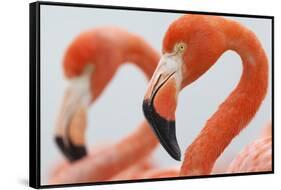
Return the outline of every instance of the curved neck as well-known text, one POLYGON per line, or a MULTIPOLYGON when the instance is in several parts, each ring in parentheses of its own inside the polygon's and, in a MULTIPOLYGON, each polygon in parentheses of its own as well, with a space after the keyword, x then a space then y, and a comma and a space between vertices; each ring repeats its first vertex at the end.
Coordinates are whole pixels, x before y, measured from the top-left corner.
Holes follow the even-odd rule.
POLYGON ((227 47, 226 50, 234 50, 240 55, 243 65, 243 70, 241 78, 238 84, 228 97, 219 107, 219 108, 211 118, 206 122, 205 126, 193 143, 187 148, 185 156, 185 160, 182 166, 181 175, 206 175, 210 173, 216 160, 230 143, 235 136, 249 123, 256 113, 260 106, 266 94, 268 83, 268 64, 265 52, 255 35, 247 29, 234 21, 230 21, 224 25, 224 30, 227 47))
POLYGON ((130 63, 134 64, 141 69, 149 80, 152 76, 155 69, 156 68, 160 58, 159 54, 148 44, 141 38, 136 36, 131 35, 130 38, 127 39, 126 43, 126 47, 124 52, 123 63, 125 63, 130 62, 130 63))

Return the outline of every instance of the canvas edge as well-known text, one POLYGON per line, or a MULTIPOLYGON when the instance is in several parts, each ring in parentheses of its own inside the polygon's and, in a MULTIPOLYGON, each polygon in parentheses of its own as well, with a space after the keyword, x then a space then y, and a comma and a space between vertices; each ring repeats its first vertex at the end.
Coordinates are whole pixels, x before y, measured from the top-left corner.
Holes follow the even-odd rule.
POLYGON ((40 17, 40 6, 39 2, 29 3, 29 50, 29 83, 29 186, 35 188, 39 188, 40 186, 40 125, 40 74, 40 17))

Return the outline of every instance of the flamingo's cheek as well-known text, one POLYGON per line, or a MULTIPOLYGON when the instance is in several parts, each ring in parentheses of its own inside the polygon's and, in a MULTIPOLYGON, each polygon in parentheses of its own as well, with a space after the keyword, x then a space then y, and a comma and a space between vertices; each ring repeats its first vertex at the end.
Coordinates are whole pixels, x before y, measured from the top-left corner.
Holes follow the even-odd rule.
POLYGON ((176 120, 175 119, 175 114, 177 103, 177 91, 176 82, 174 78, 171 78, 160 88, 155 97, 153 103, 153 105, 157 113, 161 116, 167 120, 172 121, 176 120))

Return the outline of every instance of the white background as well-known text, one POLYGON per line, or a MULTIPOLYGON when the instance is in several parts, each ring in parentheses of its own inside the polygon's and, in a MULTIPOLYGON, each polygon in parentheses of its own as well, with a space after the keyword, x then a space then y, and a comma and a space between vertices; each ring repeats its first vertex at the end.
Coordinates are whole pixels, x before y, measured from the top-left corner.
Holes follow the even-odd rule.
MULTIPOLYGON (((56 163, 61 160, 62 155, 54 142, 54 129, 56 117, 63 97, 64 89, 68 84, 63 75, 62 64, 64 53, 72 40, 83 31, 102 26, 117 26, 139 35, 159 52, 161 52, 163 36, 169 25, 184 14, 104 9, 57 6, 41 5, 41 55, 41 120, 41 170, 42 184, 46 184, 50 173, 56 163)), ((133 132, 144 119, 142 109, 142 103, 147 84, 146 78, 139 68, 131 64, 126 64, 120 67, 112 80, 99 98, 88 108, 87 148, 98 144, 113 143, 133 132)), ((191 85, 183 89, 180 93, 176 116, 177 134, 178 141, 183 154, 187 146, 191 144, 202 129, 206 121, 216 110, 238 83, 242 70, 241 58, 234 51, 226 51, 219 59, 211 69, 191 85)), ((216 163, 214 171, 219 173, 224 172, 229 164, 246 145, 254 141, 260 134, 262 129, 271 117, 271 75, 269 75, 269 85, 268 92, 256 115, 247 127, 236 137, 219 158, 216 163)), ((271 73, 271 19, 231 17, 225 17, 241 23, 255 33, 260 41, 268 57, 269 63, 269 73, 271 73)), ((162 147, 160 145, 153 154, 153 160, 156 167, 164 168, 180 166, 181 162, 173 160, 162 147)))
MULTIPOLYGON (((1 189, 22 189, 27 188, 28 170, 28 73, 28 10, 28 6, 27 2, 19 1, 8 1, 2 2, 0 11, 1 27, 0 43, 1 49, 1 65, 0 74, 1 98, 0 102, 1 108, 1 123, 2 131, 0 136, 1 142, 0 183, 1 189)), ((222 1, 216 0, 210 1, 172 1, 168 0, 150 1, 128 1, 77 1, 74 2, 112 4, 117 5, 150 7, 193 10, 256 14, 266 14, 276 16, 275 20, 276 32, 276 47, 275 74, 279 71, 280 54, 277 53, 280 48, 279 34, 281 33, 280 15, 277 3, 271 3, 275 1, 266 0, 262 3, 249 1, 222 1)), ((270 186, 278 186, 278 178, 280 182, 280 169, 278 161, 280 156, 277 148, 275 160, 277 161, 275 166, 276 174, 272 175, 266 175, 239 177, 218 178, 177 181, 114 185, 99 186, 91 187, 82 187, 85 189, 106 189, 110 190, 117 189, 151 189, 158 190, 187 188, 190 189, 216 189, 230 189, 247 188, 264 189, 270 186)), ((275 131, 276 139, 275 143, 276 147, 280 147, 279 132, 278 126, 281 120, 278 117, 280 102, 275 100, 276 109, 275 131)), ((275 96, 280 98, 280 91, 276 84, 275 88, 276 92, 275 96)), ((279 74, 274 81, 278 84, 281 80, 279 74)))

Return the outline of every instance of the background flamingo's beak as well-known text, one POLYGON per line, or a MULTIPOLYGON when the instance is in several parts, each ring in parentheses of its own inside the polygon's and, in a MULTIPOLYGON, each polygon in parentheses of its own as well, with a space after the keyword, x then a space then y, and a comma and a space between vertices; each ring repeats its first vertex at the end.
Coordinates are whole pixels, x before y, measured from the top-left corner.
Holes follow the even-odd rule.
POLYGON ((68 160, 72 162, 78 160, 87 155, 85 143, 86 119, 86 108, 90 105, 91 101, 90 84, 90 72, 85 72, 81 76, 71 80, 65 92, 63 101, 57 119, 55 135, 55 141, 58 147, 68 160))
POLYGON ((180 161, 181 157, 181 152, 177 140, 176 136, 175 119, 175 114, 177 103, 177 99, 178 93, 180 89, 182 78, 182 61, 177 55, 167 54, 162 57, 154 74, 149 84, 148 89, 144 98, 143 105, 143 111, 145 116, 157 137, 162 145, 170 155, 172 157, 176 160, 180 161))

